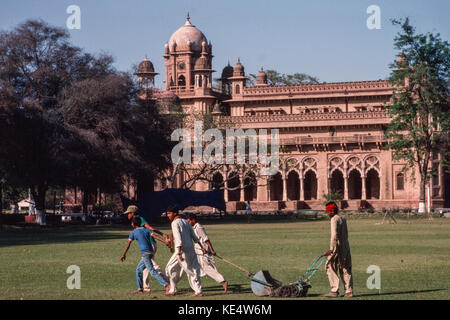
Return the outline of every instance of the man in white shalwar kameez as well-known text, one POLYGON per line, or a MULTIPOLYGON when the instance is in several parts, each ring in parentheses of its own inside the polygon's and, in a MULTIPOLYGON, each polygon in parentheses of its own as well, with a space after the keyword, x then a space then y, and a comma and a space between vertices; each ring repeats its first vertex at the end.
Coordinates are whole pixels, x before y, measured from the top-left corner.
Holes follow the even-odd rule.
MULTIPOLYGON (((171 207, 167 209, 167 215, 171 222, 172 221, 171 225, 174 247, 174 253, 168 262, 166 269, 166 275, 170 281, 170 289, 169 294, 174 295, 177 291, 177 285, 183 274, 185 272, 187 275, 190 286, 194 291, 193 296, 203 296, 200 278, 201 269, 195 251, 193 242, 200 243, 192 227, 187 220, 181 218, 178 214, 178 209, 175 207, 171 207)), ((206 253, 205 248, 202 253, 206 253)))
POLYGON ((206 275, 222 285, 226 294, 227 291, 228 283, 224 278, 218 271, 213 257, 216 253, 208 237, 204 228, 201 224, 197 222, 197 218, 195 214, 189 214, 187 219, 193 228, 196 234, 200 241, 200 244, 195 244, 194 248, 199 262, 201 267, 201 277, 206 275), (208 252, 205 254, 203 254, 202 247, 208 252))

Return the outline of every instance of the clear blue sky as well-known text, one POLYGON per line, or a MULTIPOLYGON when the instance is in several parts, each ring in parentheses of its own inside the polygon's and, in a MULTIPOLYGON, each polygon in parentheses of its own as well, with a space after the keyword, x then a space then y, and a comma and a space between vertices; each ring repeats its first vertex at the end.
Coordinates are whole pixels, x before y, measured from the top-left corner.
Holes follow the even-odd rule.
POLYGON ((389 73, 388 65, 394 60, 393 38, 398 30, 391 25, 390 19, 408 16, 419 32, 440 32, 443 39, 449 40, 450 20, 450 0, 369 0, 318 0, 314 1, 292 0, 228 0, 224 1, 208 0, 120 0, 2 0, 0 6, 0 29, 10 29, 27 19, 41 18, 54 25, 65 27, 68 16, 65 9, 73 3, 81 8, 81 30, 69 30, 74 44, 92 53, 104 51, 113 55, 119 70, 129 70, 132 64, 140 62, 146 55, 154 64, 156 71, 161 74, 157 77, 157 85, 161 85, 164 78, 164 45, 170 37, 185 21, 186 11, 190 13, 192 23, 201 30, 213 45, 213 68, 218 71, 213 76, 217 78, 229 60, 233 66, 239 56, 247 73, 257 73, 261 66, 267 69, 275 69, 283 73, 303 72, 318 77, 320 81, 352 81, 385 79, 389 73), (378 5, 381 10, 381 30, 369 30, 365 24, 369 15, 365 12, 369 5, 378 5))

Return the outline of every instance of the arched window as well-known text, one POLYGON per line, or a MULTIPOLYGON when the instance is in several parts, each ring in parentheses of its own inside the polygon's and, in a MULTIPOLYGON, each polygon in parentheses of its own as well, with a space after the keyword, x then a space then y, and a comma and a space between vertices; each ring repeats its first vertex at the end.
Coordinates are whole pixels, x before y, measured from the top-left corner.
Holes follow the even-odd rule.
POLYGON ((404 190, 404 174, 402 173, 398 173, 396 176, 396 190, 404 190))
POLYGON ((178 86, 184 86, 186 85, 186 81, 184 76, 182 74, 178 79, 178 86))
POLYGON ((241 86, 237 85, 235 87, 235 92, 236 94, 240 94, 240 87, 241 86))

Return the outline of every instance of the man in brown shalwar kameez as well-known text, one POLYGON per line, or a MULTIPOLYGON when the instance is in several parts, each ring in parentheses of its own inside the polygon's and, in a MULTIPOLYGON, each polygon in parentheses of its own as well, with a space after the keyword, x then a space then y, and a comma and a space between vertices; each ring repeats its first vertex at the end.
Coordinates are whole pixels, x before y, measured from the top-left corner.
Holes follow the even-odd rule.
POLYGON ((330 249, 324 254, 327 256, 326 271, 329 281, 331 289, 330 293, 324 295, 331 298, 339 296, 339 280, 338 273, 341 279, 344 283, 345 291, 345 297, 353 297, 352 265, 351 258, 350 248, 348 240, 348 234, 346 220, 342 217, 338 215, 338 208, 335 202, 328 202, 326 205, 326 213, 331 219, 331 226, 330 249))

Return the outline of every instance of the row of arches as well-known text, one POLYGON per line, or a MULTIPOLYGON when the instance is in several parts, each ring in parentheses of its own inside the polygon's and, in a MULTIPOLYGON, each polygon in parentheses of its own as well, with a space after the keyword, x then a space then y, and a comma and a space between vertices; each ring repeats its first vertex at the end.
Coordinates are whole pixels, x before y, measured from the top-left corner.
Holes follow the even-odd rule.
MULTIPOLYGON (((297 171, 292 170, 287 174, 286 179, 286 200, 313 200, 317 199, 317 177, 315 172, 309 169, 305 174, 303 181, 303 189, 302 191, 301 181, 300 177, 297 171)), ((270 191, 270 200, 273 201, 279 200, 283 200, 283 194, 284 188, 283 179, 281 173, 277 173, 277 174, 273 176, 271 180, 269 180, 270 191)))
MULTIPOLYGON (((378 172, 374 169, 369 169, 364 180, 361 176, 361 174, 358 170, 354 169, 349 172, 347 184, 348 186, 347 198, 351 200, 354 199, 380 199, 380 180, 378 172), (362 193, 365 192, 365 195, 362 193)), ((332 191, 340 191, 345 199, 346 191, 345 193, 346 186, 346 182, 343 173, 339 170, 334 170, 331 176, 329 189, 332 191)))
MULTIPOLYGON (((268 198, 269 201, 279 201, 284 200, 284 189, 286 185, 287 200, 310 200, 317 199, 317 177, 315 172, 310 170, 305 173, 303 184, 303 193, 302 195, 301 181, 299 175, 296 171, 292 170, 286 177, 286 182, 283 182, 283 177, 280 172, 271 177, 267 182, 268 198)), ((257 178, 253 172, 248 173, 243 179, 242 184, 239 176, 236 172, 232 172, 228 177, 227 183, 226 198, 229 201, 257 201, 258 183, 257 178)), ((223 176, 220 172, 216 172, 213 176, 211 186, 214 189, 219 189, 224 190, 225 183, 224 182, 223 176)))
MULTIPOLYGON (((284 176, 279 172, 267 180, 267 189, 268 193, 267 200, 272 201, 318 200, 318 178, 314 170, 309 170, 305 172, 303 180, 300 178, 299 173, 295 170, 291 170, 284 176)), ((365 177, 362 177, 360 171, 355 169, 351 170, 346 178, 340 170, 334 170, 328 182, 328 190, 332 192, 340 191, 344 198, 349 200, 358 199, 380 199, 380 179, 378 171, 372 168, 368 170, 365 177)), ((254 173, 250 172, 241 179, 237 172, 231 172, 227 180, 226 197, 227 201, 256 201, 258 196, 258 182, 254 173)), ((216 172, 213 176, 211 187, 214 189, 219 189, 224 190, 225 183, 222 173, 216 172)))

